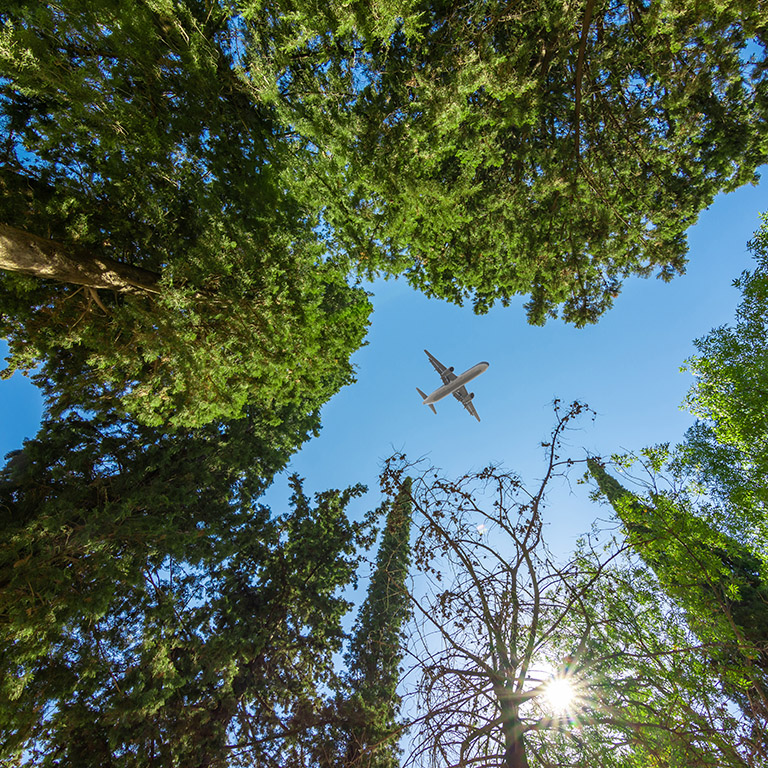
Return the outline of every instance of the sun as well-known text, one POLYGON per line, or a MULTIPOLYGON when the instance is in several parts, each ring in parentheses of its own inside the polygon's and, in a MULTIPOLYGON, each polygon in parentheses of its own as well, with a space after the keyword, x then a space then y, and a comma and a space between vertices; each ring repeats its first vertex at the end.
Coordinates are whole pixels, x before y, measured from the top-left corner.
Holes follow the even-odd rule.
POLYGON ((577 695, 576 689, 571 681, 565 678, 560 677, 553 679, 547 684, 545 694, 548 701, 553 710, 558 711, 567 711, 571 707, 575 700, 577 695))

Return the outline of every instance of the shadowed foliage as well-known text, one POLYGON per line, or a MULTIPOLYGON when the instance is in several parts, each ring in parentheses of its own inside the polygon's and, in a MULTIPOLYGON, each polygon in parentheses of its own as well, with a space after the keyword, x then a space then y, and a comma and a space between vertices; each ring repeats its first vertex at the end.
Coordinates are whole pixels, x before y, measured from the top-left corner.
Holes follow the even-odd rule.
POLYGON ((0 527, 4 540, 0 566, 0 680, 0 759, 40 766, 180 766, 293 765, 312 745, 307 723, 315 720, 335 679, 332 660, 344 637, 340 619, 351 606, 339 593, 354 579, 362 548, 371 544, 367 520, 351 523, 344 510, 364 488, 319 493, 312 504, 294 476, 289 508, 275 513, 254 500, 294 449, 247 438, 250 419, 168 434, 130 423, 92 423, 72 415, 66 421, 50 422, 7 465, 0 488, 0 527))

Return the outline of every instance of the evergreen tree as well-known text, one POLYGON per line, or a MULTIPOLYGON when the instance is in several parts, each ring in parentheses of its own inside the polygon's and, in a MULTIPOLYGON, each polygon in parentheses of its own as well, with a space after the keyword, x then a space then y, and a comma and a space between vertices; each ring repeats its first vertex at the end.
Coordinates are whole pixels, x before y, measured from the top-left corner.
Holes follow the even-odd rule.
MULTIPOLYGON (((643 765, 700 768, 762 766, 749 741, 749 735, 721 685, 708 652, 724 648, 695 637, 684 620, 684 612, 668 600, 651 572, 612 534, 607 541, 596 528, 580 539, 573 557, 555 557, 546 545, 546 527, 554 484, 577 462, 561 454, 564 430, 585 407, 575 402, 567 410, 556 405, 558 422, 544 446, 547 458, 541 481, 530 487, 518 475, 493 466, 455 478, 443 477, 436 468, 419 466, 419 481, 413 493, 415 539, 413 551, 416 574, 411 598, 416 617, 409 647, 409 699, 418 701, 411 726, 406 765, 534 767, 549 768, 590 765, 618 768, 643 765)), ((407 471, 399 455, 386 465, 385 476, 396 479, 407 471)))
POLYGON ((364 292, 347 284, 350 265, 364 274, 402 274, 425 293, 460 303, 469 297, 479 312, 528 292, 532 323, 557 313, 578 324, 594 321, 612 302, 625 275, 657 273, 666 280, 684 267, 685 231, 716 193, 754 179, 755 168, 766 159, 765 14, 761 3, 667 0, 649 5, 526 1, 514 9, 493 0, 465 4, 401 2, 261 3, 74 0, 63 5, 14 0, 0 10, 0 119, 6 139, 0 146, 0 329, 11 346, 11 369, 33 370, 55 406, 111 400, 145 424, 191 426, 241 415, 245 407, 301 403, 315 409, 353 376, 348 357, 362 342, 370 307, 364 292))
MULTIPOLYGON (((399 13, 403 20, 385 41, 369 43, 370 60, 360 56, 370 75, 355 104, 355 141, 348 163, 351 185, 356 191, 349 204, 370 240, 357 246, 361 266, 405 275, 414 288, 456 303, 471 302, 476 312, 486 312, 497 300, 506 305, 518 294, 528 294, 529 321, 540 324, 561 310, 563 318, 580 326, 595 321, 612 304, 626 275, 657 275, 666 281, 684 270, 685 233, 718 192, 755 180, 755 169, 768 158, 767 28, 765 3, 736 0, 657 0, 653 2, 593 0, 580 2, 483 0, 430 2, 415 0, 399 13)), ((332 151, 345 151, 343 135, 332 151)))
MULTIPOLYGON (((344 639, 340 620, 351 606, 339 593, 354 579, 361 547, 370 545, 366 522, 352 523, 345 514, 349 502, 364 491, 361 486, 318 494, 313 505, 295 477, 289 510, 279 514, 254 501, 274 472, 282 468, 296 444, 247 439, 249 430, 257 433, 257 413, 245 420, 166 434, 138 424, 92 422, 75 415, 45 425, 5 469, 0 488, 0 526, 5 544, 0 559, 0 761, 37 766, 168 766, 289 765, 311 747, 311 729, 333 679, 333 657, 344 639)), ((294 423, 298 435, 306 426, 294 423)))
POLYGON ((733 284, 742 293, 734 323, 716 328, 695 343, 698 353, 686 361, 687 368, 697 377, 684 402, 688 410, 700 419, 686 434, 685 440, 676 450, 674 465, 676 472, 700 483, 717 499, 722 523, 734 535, 748 538, 754 543, 765 542, 768 535, 768 406, 768 217, 763 215, 761 225, 748 245, 756 262, 755 268, 742 274, 733 284))
POLYGON ((623 523, 630 544, 653 571, 668 594, 684 609, 691 628, 708 648, 707 652, 728 694, 737 701, 746 715, 755 721, 754 736, 764 755, 768 757, 768 741, 764 738, 768 721, 768 583, 763 562, 748 547, 709 524, 681 501, 657 494, 648 502, 627 491, 596 459, 588 459, 588 466, 600 489, 623 523))
MULTIPOLYGON (((347 268, 330 257, 323 241, 319 209, 308 205, 300 189, 311 183, 312 150, 265 100, 254 99, 244 70, 240 31, 244 21, 228 3, 75 1, 61 5, 15 0, 0 10, 0 121, 6 138, 0 146, 0 328, 12 354, 7 372, 40 368, 34 376, 55 408, 109 402, 147 425, 193 426, 241 416, 249 404, 264 411, 297 404, 310 414, 353 377, 349 356, 361 345, 371 308, 364 290, 347 285, 347 268)), ((270 57, 253 45, 249 55, 270 57)), ((256 20, 256 26, 270 16, 267 9, 256 20)))
POLYGON ((400 702, 397 690, 403 653, 402 637, 404 624, 410 616, 410 602, 406 585, 410 561, 410 536, 412 516, 411 486, 413 481, 409 477, 404 479, 387 513, 386 524, 366 598, 360 609, 346 660, 350 695, 341 705, 346 750, 342 760, 344 766, 366 768, 395 768, 399 765, 397 739, 400 731, 396 719, 400 702))

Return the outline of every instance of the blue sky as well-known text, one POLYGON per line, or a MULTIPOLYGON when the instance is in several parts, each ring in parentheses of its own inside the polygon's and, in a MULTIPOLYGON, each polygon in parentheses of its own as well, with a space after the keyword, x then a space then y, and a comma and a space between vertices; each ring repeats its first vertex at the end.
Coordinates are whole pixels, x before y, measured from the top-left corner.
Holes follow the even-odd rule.
MULTIPOLYGON (((372 489, 357 511, 379 503, 376 483, 382 460, 396 450, 427 459, 451 475, 499 462, 531 481, 540 477, 544 462, 539 444, 553 426, 552 399, 586 401, 599 415, 594 423, 585 418, 568 439, 572 457, 636 449, 658 442, 679 440, 693 419, 679 407, 692 378, 679 367, 694 350, 692 341, 716 326, 731 322, 740 295, 731 282, 753 263, 745 245, 759 225, 758 212, 768 210, 767 180, 757 187, 746 187, 719 197, 689 232, 689 263, 686 274, 666 284, 656 278, 627 280, 614 308, 596 325, 579 330, 555 320, 540 328, 527 325, 521 296, 508 308, 498 307, 485 316, 475 316, 471 310, 424 298, 400 280, 380 281, 372 285, 374 311, 366 345, 354 355, 358 381, 337 394, 323 409, 323 432, 294 457, 288 470, 267 493, 267 502, 279 510, 287 497, 286 473, 294 471, 306 478, 305 489, 310 492, 362 482, 372 489), (459 373, 482 359, 491 363, 488 371, 470 385, 482 422, 471 418, 452 397, 437 404, 437 416, 421 403, 416 386, 429 393, 441 383, 422 351, 426 348, 459 373)), ((30 382, 18 374, 0 384, 0 456, 21 445, 23 438, 36 433, 42 402, 30 382)), ((569 550, 576 536, 588 530, 599 509, 587 502, 585 489, 574 485, 555 494, 547 515, 550 543, 569 550)))
MULTIPOLYGON (((679 441, 694 419, 679 408, 693 378, 679 368, 694 351, 693 340, 716 326, 731 323, 740 294, 731 282, 754 263, 745 245, 759 225, 758 213, 768 210, 767 180, 757 187, 745 187, 718 198, 689 232, 689 262, 686 274, 666 284, 656 278, 627 280, 615 305, 596 326, 578 329, 555 320, 540 328, 527 325, 521 296, 508 308, 498 307, 485 316, 420 295, 401 280, 379 281, 372 287, 374 311, 366 345, 353 358, 358 370, 358 382, 340 392, 323 409, 323 432, 294 457, 289 469, 305 477, 308 491, 363 482, 372 488, 366 503, 377 504, 376 480, 382 460, 397 450, 414 459, 423 456, 450 475, 500 462, 531 482, 540 477, 544 466, 541 445, 553 424, 552 399, 585 401, 598 413, 595 422, 585 418, 568 437, 571 457, 640 449, 653 443, 679 441), (489 361, 490 369, 470 385, 481 422, 474 421, 452 397, 437 404, 437 416, 421 404, 416 386, 428 393, 441 384, 423 352, 425 348, 459 373, 479 361, 489 361)), ((548 511, 549 541, 558 549, 570 549, 577 536, 588 530, 599 509, 587 501, 587 490, 575 485, 556 494, 548 511)), ((267 496, 277 504, 285 497, 285 480, 279 480, 267 496)))

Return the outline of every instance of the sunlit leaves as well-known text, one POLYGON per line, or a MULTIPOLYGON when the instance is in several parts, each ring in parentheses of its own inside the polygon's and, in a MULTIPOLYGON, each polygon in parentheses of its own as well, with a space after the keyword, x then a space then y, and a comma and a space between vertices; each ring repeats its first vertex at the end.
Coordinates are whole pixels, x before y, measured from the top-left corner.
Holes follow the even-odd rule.
POLYGON ((654 3, 648 7, 597 2, 582 38, 583 4, 528 2, 514 6, 479 0, 459 6, 448 3, 414 5, 422 33, 416 40, 397 33, 372 54, 373 80, 354 104, 360 125, 350 159, 360 202, 354 212, 364 227, 373 209, 372 238, 385 247, 376 266, 390 273, 404 272, 411 284, 428 294, 486 312, 497 301, 507 306, 517 294, 530 295, 526 306, 531 322, 541 323, 558 314, 578 325, 594 322, 613 304, 624 278, 632 274, 669 279, 684 268, 685 231, 719 191, 751 180, 766 151, 764 103, 757 95, 764 86, 765 70, 741 59, 745 41, 761 33, 759 11, 737 3, 654 3))
POLYGON ((42 362, 36 378, 48 397, 52 415, 67 407, 120 408, 146 424, 190 427, 244 415, 247 406, 313 412, 354 376, 349 356, 363 342, 370 306, 364 291, 348 286, 346 269, 329 258, 319 230, 319 208, 310 205, 301 188, 308 184, 313 154, 294 140, 269 107, 254 99, 246 82, 233 69, 233 38, 244 29, 225 4, 205 9, 192 4, 122 6, 75 2, 63 7, 18 3, 4 9, 2 115, 9 132, 2 178, 4 220, 17 227, 59 241, 96 259, 101 254, 161 274, 161 294, 103 292, 98 301, 79 287, 47 280, 32 286, 5 272, 0 278, 1 329, 11 348, 11 368, 29 369, 42 362))
POLYGON ((687 367, 697 377, 686 398, 686 407, 702 419, 687 435, 676 456, 678 470, 691 475, 704 483, 723 505, 722 513, 734 531, 743 531, 746 522, 758 539, 764 538, 768 524, 765 514, 768 491, 765 478, 768 471, 768 428, 766 420, 766 393, 768 389, 768 328, 766 319, 768 315, 768 224, 764 221, 750 245, 756 261, 755 269, 742 274, 734 284, 742 293, 734 324, 713 329, 706 337, 696 340, 697 354, 687 361, 687 367))
POLYGON ((752 749, 761 754, 768 754, 763 736, 768 713, 767 650, 768 646, 766 601, 768 597, 768 580, 763 559, 750 546, 746 535, 728 535, 715 520, 710 521, 685 491, 675 495, 651 492, 650 498, 641 498, 625 489, 593 458, 588 463, 592 475, 622 522, 630 545, 653 571, 667 594, 684 612, 686 622, 703 647, 702 654, 712 673, 717 674, 726 695, 739 704, 747 722, 753 725, 752 749))

